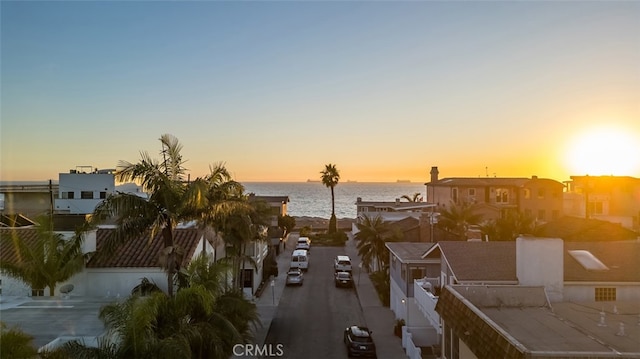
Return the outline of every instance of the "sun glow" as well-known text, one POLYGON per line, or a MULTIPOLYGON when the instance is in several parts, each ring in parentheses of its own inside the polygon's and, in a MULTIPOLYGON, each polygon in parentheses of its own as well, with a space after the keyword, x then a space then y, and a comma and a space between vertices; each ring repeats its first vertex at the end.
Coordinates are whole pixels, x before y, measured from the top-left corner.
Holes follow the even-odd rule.
POLYGON ((587 174, 592 175, 639 176, 640 170, 640 136, 629 130, 613 127, 601 127, 590 129, 577 135, 568 143, 565 160, 567 168, 574 174, 579 175, 587 174))

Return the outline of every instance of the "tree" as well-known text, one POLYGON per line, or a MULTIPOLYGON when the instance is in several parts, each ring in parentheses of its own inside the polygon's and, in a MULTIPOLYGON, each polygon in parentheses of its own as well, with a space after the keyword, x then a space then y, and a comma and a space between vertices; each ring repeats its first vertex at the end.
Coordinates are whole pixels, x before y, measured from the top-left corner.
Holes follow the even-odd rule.
POLYGON ((48 287, 50 296, 54 296, 56 285, 67 280, 84 268, 85 258, 82 252, 82 245, 83 239, 81 231, 77 231, 70 239, 65 240, 62 235, 52 231, 47 218, 42 217, 38 221, 42 224, 36 227, 37 237, 34 243, 26 243, 14 232, 11 239, 14 244, 14 249, 20 261, 16 263, 4 261, 0 261, 0 267, 7 275, 21 280, 37 290, 43 290, 48 287))
POLYGON ((441 210, 437 226, 454 235, 461 239, 466 239, 468 229, 472 225, 476 225, 480 223, 483 215, 474 213, 474 204, 465 202, 459 205, 454 203, 453 202, 449 209, 441 210))
POLYGON ((228 268, 219 262, 210 262, 206 255, 201 255, 185 270, 187 285, 179 288, 175 295, 171 297, 162 292, 154 292, 145 297, 134 295, 122 302, 109 304, 101 309, 99 315, 109 333, 99 344, 99 348, 90 348, 76 341, 67 343, 59 351, 67 354, 69 358, 199 358, 227 359, 232 356, 235 343, 247 343, 251 338, 251 327, 260 323, 255 304, 245 299, 240 291, 225 286, 224 272, 228 268))
POLYGON ((331 216, 329 224, 329 233, 333 233, 337 232, 337 220, 335 214, 335 197, 334 190, 335 186, 339 183, 340 178, 340 174, 335 165, 331 164, 326 164, 324 170, 320 172, 321 174, 321 180, 323 184, 331 190, 331 194, 332 208, 331 216))
POLYGON ((364 215, 362 223, 357 223, 358 233, 356 233, 355 238, 358 241, 356 246, 363 265, 370 271, 371 265, 375 264, 376 270, 381 270, 388 266, 389 256, 385 244, 388 241, 396 241, 400 239, 398 235, 392 231, 388 224, 380 216, 372 217, 364 215))
POLYGON ((417 192, 413 194, 413 196, 406 195, 402 195, 401 198, 405 199, 409 202, 422 202, 422 195, 418 192, 417 192))
POLYGON ((282 216, 278 216, 278 226, 284 230, 283 238, 284 236, 285 238, 288 234, 292 232, 296 225, 296 219, 293 217, 289 215, 286 215, 282 216))
POLYGON ((0 358, 23 358, 25 359, 38 357, 38 353, 34 346, 32 345, 33 337, 25 333, 21 330, 17 328, 8 328, 5 323, 0 322, 0 358))
POLYGON ((211 167, 211 172, 208 176, 189 182, 184 179, 186 170, 181 153, 182 146, 176 138, 168 134, 160 136, 162 160, 158 161, 150 157, 146 152, 142 152, 140 161, 134 164, 124 161, 120 161, 116 171, 116 179, 121 182, 139 182, 148 195, 148 199, 133 194, 117 193, 109 196, 95 208, 92 218, 92 223, 97 224, 109 218, 116 218, 115 234, 106 246, 106 250, 112 251, 116 246, 128 240, 133 240, 149 233, 152 240, 159 232, 163 241, 163 250, 160 256, 161 267, 167 272, 167 283, 169 296, 174 294, 173 277, 180 269, 184 253, 182 248, 176 245, 173 232, 178 223, 197 219, 205 226, 219 220, 234 209, 236 201, 233 197, 243 190, 240 184, 230 180, 228 173, 222 164, 211 167))
POLYGON ((482 233, 490 238, 488 240, 501 241, 512 241, 522 234, 530 234, 534 232, 535 228, 535 219, 532 217, 522 212, 516 211, 508 211, 504 217, 493 220, 486 223, 481 226, 482 233))

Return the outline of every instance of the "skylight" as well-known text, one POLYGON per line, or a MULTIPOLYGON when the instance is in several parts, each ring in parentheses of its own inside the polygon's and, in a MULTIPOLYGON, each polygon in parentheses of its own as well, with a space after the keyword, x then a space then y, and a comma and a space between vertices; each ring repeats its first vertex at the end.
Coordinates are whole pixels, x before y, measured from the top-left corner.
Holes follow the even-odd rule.
POLYGON ((577 261, 587 270, 594 271, 605 271, 610 269, 588 250, 569 250, 569 254, 577 261))

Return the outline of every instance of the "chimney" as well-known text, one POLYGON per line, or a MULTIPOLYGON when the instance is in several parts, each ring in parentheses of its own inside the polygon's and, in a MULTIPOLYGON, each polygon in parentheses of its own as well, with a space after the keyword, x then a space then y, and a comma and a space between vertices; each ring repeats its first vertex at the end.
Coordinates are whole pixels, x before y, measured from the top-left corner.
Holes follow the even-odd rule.
POLYGON ((520 285, 531 286, 544 286, 550 302, 558 302, 563 300, 564 270, 564 256, 563 258, 564 245, 563 240, 558 238, 542 238, 521 236, 516 239, 516 263, 517 277, 520 285))
POLYGON ((532 178, 533 180, 537 180, 538 178, 538 176, 537 175, 533 175, 532 178))
POLYGON ((438 180, 438 175, 439 173, 438 168, 437 166, 433 166, 431 169, 430 173, 431 177, 431 182, 437 182, 438 180))

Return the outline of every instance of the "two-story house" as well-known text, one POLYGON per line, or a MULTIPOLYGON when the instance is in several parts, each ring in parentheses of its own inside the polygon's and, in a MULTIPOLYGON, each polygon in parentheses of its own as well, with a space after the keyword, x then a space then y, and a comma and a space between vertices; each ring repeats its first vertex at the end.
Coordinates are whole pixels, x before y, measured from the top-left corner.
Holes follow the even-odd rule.
POLYGON ((542 223, 559 218, 563 215, 563 183, 550 179, 539 178, 535 176, 528 178, 482 177, 454 177, 439 179, 439 172, 437 167, 432 167, 430 182, 426 183, 427 201, 436 205, 435 210, 449 209, 453 204, 471 203, 475 204, 476 213, 482 214, 485 220, 495 219, 503 217, 507 211, 517 211, 529 215, 542 223))
POLYGON ((564 214, 571 216, 590 219, 598 219, 620 224, 625 227, 640 232, 640 178, 624 176, 570 176, 571 180, 566 182, 566 191, 564 195, 564 214))

